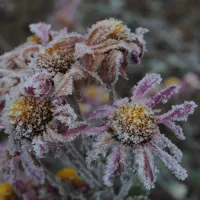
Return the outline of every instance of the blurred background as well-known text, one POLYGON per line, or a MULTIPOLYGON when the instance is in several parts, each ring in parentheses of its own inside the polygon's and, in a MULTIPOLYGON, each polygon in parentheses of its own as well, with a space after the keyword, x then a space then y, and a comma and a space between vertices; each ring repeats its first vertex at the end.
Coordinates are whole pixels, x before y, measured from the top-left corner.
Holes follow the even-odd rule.
MULTIPOLYGON (((53 28, 56 29, 67 27, 69 31, 76 31, 82 33, 86 33, 87 27, 91 27, 96 21, 111 17, 122 20, 127 26, 133 30, 137 27, 141 26, 149 29, 149 33, 145 35, 148 50, 142 60, 142 64, 128 66, 127 72, 129 77, 129 82, 120 78, 116 86, 118 95, 122 97, 130 95, 130 88, 136 83, 148 72, 160 73, 164 79, 163 85, 178 84, 182 87, 180 94, 170 101, 168 105, 163 108, 167 110, 173 104, 181 103, 185 100, 192 100, 199 104, 200 100, 200 0, 100 0, 16 0, 0 0, 0 54, 10 50, 25 41, 30 34, 28 24, 42 21, 47 23, 51 23, 53 28)), ((199 123, 200 109, 199 107, 189 119, 189 123, 184 123, 184 130, 187 140, 183 141, 178 141, 170 132, 163 127, 160 127, 184 153, 183 165, 188 171, 189 177, 185 182, 179 182, 160 162, 161 168, 159 178, 155 188, 150 193, 149 198, 153 200, 200 200, 200 127, 199 123)), ((86 115, 93 107, 90 105, 104 104, 108 99, 108 95, 102 91, 99 87, 91 86, 83 91, 83 100, 80 102, 82 111, 86 115), (87 98, 93 98, 92 103, 87 98)))

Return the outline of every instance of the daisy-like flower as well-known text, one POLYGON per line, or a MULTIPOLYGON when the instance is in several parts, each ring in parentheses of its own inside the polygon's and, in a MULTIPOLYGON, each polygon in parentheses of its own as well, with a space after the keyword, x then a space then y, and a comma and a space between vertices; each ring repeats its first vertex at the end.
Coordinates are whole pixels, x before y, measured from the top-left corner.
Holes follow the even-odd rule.
MULTIPOLYGON (((1 119, 1 126, 9 136, 8 143, 9 151, 10 155, 14 156, 19 153, 21 157, 22 164, 27 174, 31 175, 40 181, 44 181, 43 169, 38 167, 40 163, 38 159, 44 157, 49 150, 47 142, 53 143, 59 147, 57 143, 70 141, 77 137, 82 129, 86 127, 86 123, 78 121, 75 112, 67 102, 67 96, 58 96, 52 92, 52 82, 42 74, 36 74, 32 77, 28 77, 25 83, 21 84, 20 92, 14 92, 14 88, 12 92, 5 97, 5 107, 4 107, 1 119)), ((18 87, 15 91, 19 91, 18 87)))
POLYGON ((96 136, 96 142, 94 142, 92 151, 88 153, 87 160, 89 164, 94 160, 96 160, 100 154, 104 156, 108 153, 107 161, 104 178, 104 183, 109 186, 112 185, 112 178, 116 172, 124 172, 127 168, 132 167, 129 162, 133 159, 137 167, 137 173, 147 190, 153 187, 156 180, 156 174, 158 171, 154 164, 154 155, 159 157, 178 179, 183 180, 187 177, 187 171, 179 165, 182 155, 181 151, 166 137, 160 133, 158 124, 163 123, 172 130, 179 139, 184 139, 183 131, 180 126, 175 124, 175 121, 186 121, 189 114, 192 114, 196 106, 195 102, 185 102, 180 105, 173 106, 171 110, 161 115, 158 110, 154 109, 157 104, 161 102, 165 103, 173 95, 178 92, 179 87, 175 85, 172 85, 162 89, 152 97, 147 97, 147 93, 157 85, 161 83, 161 77, 157 74, 147 74, 138 84, 133 90, 133 94, 131 98, 125 98, 117 101, 112 105, 106 105, 99 108, 91 114, 90 119, 101 119, 105 121, 101 126, 85 129, 84 134, 88 136, 96 136), (170 154, 163 150, 168 147, 170 154))

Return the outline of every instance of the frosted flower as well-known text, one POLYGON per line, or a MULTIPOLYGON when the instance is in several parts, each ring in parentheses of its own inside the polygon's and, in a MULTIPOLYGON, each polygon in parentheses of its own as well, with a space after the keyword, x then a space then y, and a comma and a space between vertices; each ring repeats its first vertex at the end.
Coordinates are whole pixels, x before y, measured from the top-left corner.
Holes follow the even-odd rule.
POLYGON ((44 47, 41 48, 38 55, 34 61, 33 59, 33 63, 30 64, 30 67, 32 67, 36 70, 45 70, 50 73, 56 74, 56 73, 60 72, 64 74, 72 67, 72 65, 75 61, 74 53, 75 49, 75 44, 83 40, 83 38, 80 34, 72 33, 68 34, 67 31, 64 35, 62 31, 51 43, 44 48, 44 47))
POLYGON ((143 34, 147 32, 147 29, 141 29, 143 28, 136 29, 136 33, 132 33, 131 30, 120 21, 113 19, 108 19, 97 22, 93 25, 86 36, 86 42, 83 44, 77 44, 76 47, 77 57, 80 58, 85 57, 81 62, 85 69, 91 72, 97 72, 100 65, 100 70, 99 75, 102 80, 108 84, 116 82, 119 74, 123 76, 126 79, 128 79, 125 71, 128 61, 128 55, 130 55, 135 63, 139 63, 140 59, 144 53, 145 49, 145 42, 143 39, 143 34))
MULTIPOLYGON (((75 112, 67 102, 67 96, 56 96, 52 91, 51 81, 41 79, 40 75, 36 75, 31 78, 30 76, 25 83, 20 85, 21 92, 13 92, 5 97, 5 107, 0 121, 1 123, 1 128, 4 128, 9 137, 8 141, 9 153, 13 156, 20 152, 23 167, 27 174, 33 176, 40 181, 44 181, 43 170, 44 169, 37 167, 41 165, 38 159, 39 158, 45 157, 49 150, 47 142, 53 143, 58 149, 60 142, 65 142, 70 141, 77 137, 82 129, 86 127, 86 123, 78 121, 75 112), (37 84, 34 85, 34 80, 37 80, 37 84)), ((19 91, 19 88, 14 88, 18 91, 19 91)))
POLYGON ((137 173, 147 190, 153 187, 156 180, 156 174, 158 171, 154 164, 154 155, 159 157, 178 179, 183 180, 187 177, 187 171, 180 166, 180 162, 182 157, 182 153, 170 140, 160 133, 158 124, 163 123, 172 130, 179 139, 185 139, 184 135, 180 126, 175 124, 175 121, 186 121, 189 114, 192 114, 196 106, 195 102, 185 102, 180 105, 173 106, 171 110, 164 114, 159 114, 159 111, 153 108, 160 102, 166 103, 165 102, 180 89, 177 85, 172 85, 162 89, 151 98, 146 96, 149 91, 162 82, 159 74, 147 74, 138 84, 133 90, 133 94, 131 98, 125 98, 117 101, 112 105, 106 105, 99 108, 91 114, 90 119, 102 119, 106 121, 101 126, 92 128, 86 128, 84 134, 88 136, 97 136, 96 141, 93 145, 93 150, 88 153, 87 161, 89 165, 92 160, 96 160, 100 154, 104 156, 109 152, 109 156, 107 157, 107 161, 104 178, 103 178, 106 185, 110 186, 112 184, 111 180, 115 173, 122 173, 128 167, 134 167, 129 164, 134 155, 134 161, 137 166, 137 173), (165 147, 169 149, 170 154, 164 151, 165 147))

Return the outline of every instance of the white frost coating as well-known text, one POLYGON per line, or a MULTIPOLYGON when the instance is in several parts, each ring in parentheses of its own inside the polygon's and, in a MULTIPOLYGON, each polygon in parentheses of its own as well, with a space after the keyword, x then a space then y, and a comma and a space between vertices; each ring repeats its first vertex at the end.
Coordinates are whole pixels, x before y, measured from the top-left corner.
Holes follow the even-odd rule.
POLYGON ((26 174, 31 177, 35 178, 37 180, 41 183, 44 183, 45 177, 44 172, 42 167, 36 166, 32 158, 31 157, 30 153, 27 152, 27 149, 23 149, 23 151, 21 153, 21 162, 26 174))
POLYGON ((102 106, 93 111, 90 115, 88 120, 93 120, 107 117, 107 116, 111 115, 114 110, 114 107, 109 105, 106 105, 102 106))
POLYGON ((48 43, 49 39, 49 30, 51 29, 51 25, 50 25, 43 23, 39 23, 35 24, 31 24, 29 25, 30 29, 30 31, 36 34, 42 41, 43 42, 46 44, 48 43))
POLYGON ((164 151, 154 144, 150 143, 152 144, 150 144, 152 148, 151 148, 152 150, 155 155, 159 156, 159 157, 163 162, 166 166, 167 167, 168 167, 177 178, 181 180, 185 180, 186 179, 188 175, 186 170, 180 166, 177 160, 166 152, 164 151))
POLYGON ((88 46, 84 44, 80 43, 76 43, 75 48, 74 58, 77 59, 83 58, 85 56, 83 55, 90 54, 94 56, 94 53, 92 49, 88 46))
POLYGON ((108 157, 107 156, 106 168, 104 173, 105 173, 103 178, 104 184, 108 186, 112 186, 113 185, 112 180, 112 178, 114 174, 118 167, 119 163, 120 152, 119 148, 121 147, 115 146, 112 150, 112 151, 108 157))
POLYGON ((154 160, 153 156, 149 149, 146 147, 140 147, 136 150, 135 154, 136 160, 136 164, 138 165, 138 169, 137 172, 139 177, 141 181, 144 185, 147 190, 149 190, 154 187, 154 184, 156 180, 156 173, 158 173, 158 171, 156 167, 155 168, 154 160))
POLYGON ((168 121, 186 121, 189 115, 192 114, 193 114, 194 110, 197 106, 193 101, 185 101, 183 104, 179 105, 172 106, 172 109, 166 113, 160 116, 159 115, 159 119, 163 122, 168 121))
POLYGON ((164 145, 165 143, 165 147, 169 147, 168 148, 170 152, 173 156, 178 162, 181 162, 183 154, 182 153, 180 149, 174 144, 166 137, 165 138, 164 134, 161 135, 164 145))
POLYGON ((87 162, 89 169, 91 166, 91 162, 95 160, 97 160, 97 159, 101 154, 104 158, 106 156, 108 149, 113 145, 109 143, 110 142, 105 143, 106 140, 111 140, 110 135, 106 134, 101 134, 96 137, 96 141, 92 144, 93 147, 91 151, 87 152, 86 162, 87 162))
POLYGON ((170 86, 169 86, 165 88, 163 88, 150 99, 150 102, 148 102, 148 106, 150 107, 154 107, 156 105, 161 102, 163 103, 167 103, 168 99, 172 97, 175 94, 179 92, 180 88, 180 87, 176 85, 172 85, 170 86))
POLYGON ((132 100, 139 99, 140 99, 158 84, 160 84, 162 80, 161 76, 158 74, 148 74, 139 82, 138 82, 137 86, 134 88, 133 93, 132 100))
POLYGON ((34 153, 36 156, 36 157, 40 158, 44 158, 48 153, 49 152, 49 148, 47 143, 42 140, 44 139, 40 136, 36 137, 35 137, 32 142, 32 146, 34 153))
POLYGON ((178 139, 182 140, 186 139, 185 138, 182 128, 178 125, 177 126, 174 122, 168 121, 167 121, 163 123, 165 124, 165 125, 170 128, 178 139))

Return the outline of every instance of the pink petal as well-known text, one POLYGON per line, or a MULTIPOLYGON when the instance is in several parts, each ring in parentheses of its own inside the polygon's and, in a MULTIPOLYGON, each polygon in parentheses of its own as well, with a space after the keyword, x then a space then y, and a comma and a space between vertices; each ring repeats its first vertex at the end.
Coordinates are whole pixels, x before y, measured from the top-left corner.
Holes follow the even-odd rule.
POLYGON ((92 128, 88 127, 86 128, 81 131, 81 134, 84 136, 95 136, 102 133, 106 131, 107 127, 108 126, 100 126, 98 127, 90 127, 92 128))
POLYGON ((113 112, 114 108, 114 107, 109 105, 105 105, 103 106, 99 108, 98 108, 90 114, 89 119, 90 120, 98 119, 107 117, 108 116, 113 112))
POLYGON ((171 110, 166 113, 162 115, 157 117, 158 121, 162 122, 163 124, 166 121, 186 121, 189 115, 193 113, 195 108, 198 106, 192 101, 188 102, 189 101, 185 101, 183 104, 179 105, 173 106, 171 110))
POLYGON ((153 155, 152 154, 148 148, 141 146, 142 147, 138 148, 136 155, 136 162, 138 165, 138 175, 143 184, 144 184, 145 188, 149 190, 154 187, 154 184, 156 180, 156 174, 158 171, 155 166, 154 163, 153 155))
POLYGON ((154 88, 156 84, 160 84, 162 80, 159 74, 147 74, 138 84, 133 90, 133 94, 132 99, 139 99, 143 97, 144 97, 144 95, 148 93, 150 90, 154 88))
POLYGON ((120 154, 119 153, 119 147, 114 147, 110 155, 108 156, 106 165, 105 174, 103 178, 105 185, 110 186, 112 186, 113 185, 111 181, 113 180, 111 180, 114 175, 114 174, 118 167, 119 163, 120 154))
MULTIPOLYGON (((44 138, 45 141, 58 142, 68 142, 73 140, 78 136, 82 133, 81 132, 87 125, 83 124, 85 125, 80 125, 79 127, 72 129, 69 130, 69 128, 65 126, 65 129, 62 125, 62 132, 58 133, 56 133, 57 131, 52 129, 52 127, 48 126, 47 127, 47 133, 49 133, 45 135, 44 138)), ((58 131, 60 131, 59 129, 58 131)))
POLYGON ((37 24, 32 24, 28 27, 30 27, 30 31, 34 33, 41 39, 43 43, 47 44, 49 41, 49 31, 51 27, 52 26, 44 23, 35 23, 37 24))
POLYGON ((185 138, 182 128, 178 125, 177 126, 174 122, 168 121, 167 121, 163 122, 163 123, 172 130, 177 138, 181 140, 184 140, 185 138))
POLYGON ((163 162, 172 172, 177 178, 181 180, 185 180, 186 179, 188 175, 186 170, 180 166, 176 159, 170 155, 166 152, 159 148, 159 147, 152 143, 150 143, 151 148, 155 155, 159 156, 160 158, 163 162))
POLYGON ((167 146, 170 152, 173 156, 178 162, 182 162, 181 161, 183 155, 180 149, 174 144, 166 137, 165 138, 164 134, 161 135, 164 145, 165 143, 166 148, 167 146))
POLYGON ((148 104, 147 105, 152 108, 156 105, 161 102, 166 103, 169 98, 171 98, 171 96, 175 94, 179 91, 180 87, 179 87, 175 85, 172 85, 170 86, 160 90, 155 96, 154 95, 148 104))

